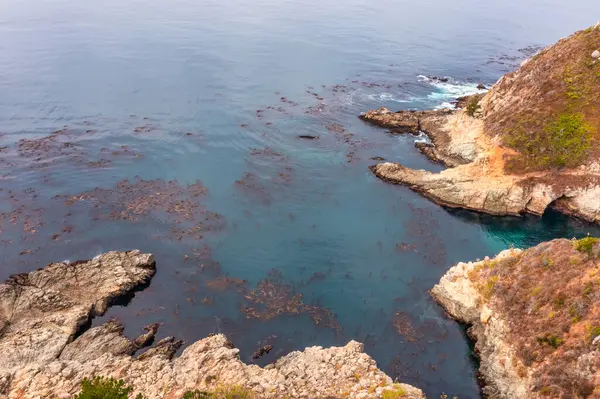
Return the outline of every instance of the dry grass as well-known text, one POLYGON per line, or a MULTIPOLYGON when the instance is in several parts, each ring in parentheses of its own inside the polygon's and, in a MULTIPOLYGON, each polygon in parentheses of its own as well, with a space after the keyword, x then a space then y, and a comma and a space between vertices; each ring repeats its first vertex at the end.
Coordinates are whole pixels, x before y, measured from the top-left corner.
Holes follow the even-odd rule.
POLYGON ((485 134, 501 137, 504 145, 516 151, 516 155, 509 156, 505 164, 505 170, 510 173, 520 173, 551 168, 572 167, 582 164, 591 156, 598 155, 593 145, 598 136, 597 126, 600 126, 600 62, 594 62, 590 55, 600 44, 600 29, 589 29, 576 33, 535 56, 517 72, 510 74, 492 90, 491 100, 484 110, 485 134))
MULTIPOLYGON (((488 298, 488 303, 497 313, 505 315, 510 324, 510 336, 507 341, 514 343, 518 357, 527 366, 538 368, 534 375, 534 388, 544 397, 563 398, 588 397, 594 386, 576 370, 577 359, 582 355, 592 352, 591 342, 600 332, 600 244, 598 240, 588 237, 578 241, 556 240, 528 249, 518 257, 500 262, 490 262, 473 273, 470 279, 477 278, 477 284, 483 296, 488 298)), ((594 357, 594 362, 600 362, 600 357, 594 357)), ((593 366, 600 368, 600 363, 593 366)))

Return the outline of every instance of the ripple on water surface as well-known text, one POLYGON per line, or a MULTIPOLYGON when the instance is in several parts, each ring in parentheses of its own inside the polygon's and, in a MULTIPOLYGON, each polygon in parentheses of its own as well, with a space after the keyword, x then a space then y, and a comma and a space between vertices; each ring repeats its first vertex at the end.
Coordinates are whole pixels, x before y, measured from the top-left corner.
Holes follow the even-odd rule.
MULTIPOLYGON (((365 343, 365 348, 391 376, 422 388, 434 399, 442 392, 455 393, 462 399, 479 397, 471 353, 462 328, 447 318, 426 293, 453 263, 493 254, 509 246, 531 245, 550 238, 599 233, 595 227, 550 212, 543 217, 499 218, 440 208, 405 188, 386 184, 373 177, 366 166, 383 159, 433 171, 441 170, 414 149, 415 135, 391 135, 358 120, 359 112, 383 106, 393 109, 432 108, 477 90, 479 82, 488 85, 527 54, 527 45, 556 41, 554 17, 522 20, 521 13, 505 13, 511 4, 438 4, 436 14, 427 3, 348 2, 342 7, 331 2, 227 3, 178 1, 166 7, 160 2, 131 3, 111 1, 96 5, 59 0, 31 5, 8 3, 0 14, 0 53, 0 253, 2 278, 56 261, 89 258, 103 251, 136 248, 155 254, 159 269, 151 285, 125 306, 111 308, 106 316, 123 319, 128 335, 135 336, 145 324, 163 322, 159 333, 191 341, 222 331, 240 348, 243 361, 265 364, 290 351, 310 345, 344 344, 351 338, 365 343), (274 349, 256 360, 252 353, 267 344, 274 349), (466 17, 472 34, 463 35, 466 17), (441 75, 443 81, 419 76, 441 75), (506 21, 523 26, 506 28, 506 21)), ((576 8, 583 0, 569 5, 574 12, 564 12, 565 34, 584 25, 576 8)), ((567 6, 531 5, 538 16, 567 6)))

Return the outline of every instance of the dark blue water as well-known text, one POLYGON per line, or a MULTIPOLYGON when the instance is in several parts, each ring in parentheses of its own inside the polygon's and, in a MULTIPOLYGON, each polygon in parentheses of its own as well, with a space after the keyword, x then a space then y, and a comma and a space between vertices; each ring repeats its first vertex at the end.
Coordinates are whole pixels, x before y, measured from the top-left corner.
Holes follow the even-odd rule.
POLYGON ((225 332, 239 348, 243 359, 252 363, 252 352, 267 342, 276 349, 257 363, 265 364, 292 350, 311 345, 338 345, 356 338, 391 376, 423 388, 432 399, 444 392, 464 398, 479 398, 472 357, 461 327, 447 318, 426 293, 452 264, 491 255, 506 247, 531 245, 551 238, 600 233, 598 228, 551 213, 541 218, 498 218, 444 210, 402 187, 387 185, 374 178, 367 169, 375 155, 414 167, 439 170, 414 150, 412 136, 391 136, 356 119, 360 112, 383 105, 394 109, 438 107, 462 94, 473 92, 477 83, 492 83, 532 51, 526 47, 549 44, 573 31, 596 23, 600 4, 592 0, 560 1, 556 0, 487 2, 464 0, 455 2, 425 1, 212 1, 8 1, 0 3, 0 277, 42 266, 51 261, 88 258, 106 250, 135 248, 155 253, 159 270, 150 287, 135 296, 128 306, 112 308, 107 316, 124 320, 129 335, 136 335, 144 324, 163 321, 162 336, 173 335, 191 342, 213 332, 225 332), (418 75, 452 76, 449 84, 432 84, 418 75), (198 181, 209 191, 201 196, 186 187, 198 181), (318 140, 301 140, 297 135, 316 135, 318 140), (88 192, 78 201, 67 199, 88 192))

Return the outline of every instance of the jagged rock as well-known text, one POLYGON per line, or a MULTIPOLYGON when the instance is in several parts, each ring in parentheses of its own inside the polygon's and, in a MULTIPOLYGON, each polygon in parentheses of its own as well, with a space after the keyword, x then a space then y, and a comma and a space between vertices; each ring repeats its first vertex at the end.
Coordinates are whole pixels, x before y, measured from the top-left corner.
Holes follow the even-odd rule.
POLYGON ((138 347, 122 335, 124 330, 123 325, 113 320, 96 327, 85 332, 73 342, 65 346, 59 357, 61 360, 68 361, 86 362, 97 358, 106 353, 110 353, 116 356, 125 355, 133 355, 138 347))
MULTIPOLYGON (((444 161, 437 157, 436 151, 435 150, 435 146, 431 143, 419 141, 417 141, 414 145, 418 150, 433 162, 444 164, 444 161)), ((381 159, 381 161, 386 161, 383 159, 381 159)))
POLYGON ((265 345, 255 352, 252 357, 254 360, 258 359, 264 355, 269 353, 273 348, 273 346, 271 345, 265 345))
MULTIPOLYGON (((454 139, 448 134, 453 131, 447 126, 459 116, 456 111, 447 109, 427 111, 405 111, 393 112, 385 108, 376 109, 361 115, 362 119, 376 125, 387 129, 391 132, 397 134, 407 133, 416 134, 423 132, 428 135, 433 145, 430 151, 424 152, 432 161, 439 162, 451 167, 471 162, 475 157, 478 151, 477 146, 469 135, 454 139)), ((461 121, 453 123, 461 126, 478 122, 475 120, 466 122, 461 121)))
POLYGON ((90 317, 103 314, 112 301, 149 282, 155 271, 153 256, 132 251, 130 252, 110 252, 88 261, 79 261, 68 264, 62 263, 54 263, 43 269, 29 273, 12 276, 8 281, 0 285, 0 318, 5 326, 0 342, 0 351, 4 360, 0 363, 0 374, 21 370, 33 361, 42 363, 56 359, 90 317))
POLYGON ((561 239, 543 243, 527 250, 513 249, 503 251, 494 258, 476 262, 460 263, 451 268, 431 291, 432 296, 443 306, 451 317, 470 326, 469 335, 476 340, 475 349, 480 358, 480 371, 484 384, 484 396, 502 399, 522 399, 598 397, 598 391, 594 389, 600 377, 600 354, 593 345, 593 333, 600 324, 600 309, 595 298, 600 289, 596 282, 598 277, 597 258, 600 247, 593 238, 591 247, 579 247, 577 241, 561 239))
POLYGON ((152 347, 138 357, 138 360, 143 360, 148 359, 154 357, 162 357, 166 359, 171 360, 175 354, 181 347, 183 345, 183 341, 174 339, 175 337, 166 337, 159 341, 152 347))
POLYGON ((157 332, 159 327, 159 323, 153 323, 143 328, 147 332, 138 336, 133 342, 136 348, 142 348, 150 345, 153 341, 157 332))
POLYGON ((487 87, 486 86, 482 84, 478 84, 477 87, 478 90, 487 90, 487 87))
MULTIPOLYGON (((3 328, 0 340, 0 397, 42 399, 53 397, 70 398, 79 391, 82 379, 100 375, 121 379, 146 398, 180 399, 187 390, 211 391, 220 386, 237 385, 255 393, 258 398, 306 398, 343 396, 353 398, 380 398, 383 390, 393 387, 391 378, 377 368, 375 361, 366 354, 362 344, 351 340, 346 346, 328 348, 314 347, 291 353, 265 368, 244 364, 239 358, 239 350, 222 334, 210 336, 185 348, 179 357, 174 356, 184 343, 172 337, 163 338, 139 356, 133 356, 136 351, 152 342, 159 326, 155 324, 145 327, 146 332, 132 341, 123 336, 123 326, 115 320, 85 330, 91 317, 104 313, 111 303, 148 283, 156 270, 152 255, 129 252, 110 252, 88 261, 52 264, 44 269, 11 277, 6 283, 0 284, 0 318, 3 328)), ((405 384, 399 384, 406 393, 405 399, 423 399, 422 391, 405 384)), ((261 349, 266 353, 271 349, 267 346, 261 349)))
POLYGON ((418 134, 420 129, 419 114, 415 111, 405 111, 393 112, 386 108, 383 107, 377 110, 371 110, 360 116, 364 120, 385 128, 386 128, 395 133, 407 133, 418 134))

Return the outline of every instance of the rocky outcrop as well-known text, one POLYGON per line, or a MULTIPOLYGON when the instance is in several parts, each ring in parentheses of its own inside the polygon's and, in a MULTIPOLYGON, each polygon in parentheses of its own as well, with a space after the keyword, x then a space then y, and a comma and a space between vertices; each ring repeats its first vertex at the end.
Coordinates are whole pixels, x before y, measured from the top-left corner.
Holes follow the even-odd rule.
POLYGON ((476 162, 436 173, 408 168, 399 164, 386 162, 372 166, 371 170, 380 178, 391 183, 406 185, 415 191, 441 205, 452 208, 460 208, 483 212, 495 215, 519 215, 526 213, 541 215, 550 205, 561 211, 594 222, 600 222, 600 175, 585 169, 559 173, 535 174, 524 176, 499 174, 490 169, 487 158, 476 162))
POLYGON ((351 340, 346 346, 328 348, 312 347, 300 352, 294 352, 263 368, 241 362, 238 350, 222 334, 211 336, 191 344, 178 357, 174 356, 183 343, 172 337, 164 338, 136 357, 137 351, 153 343, 159 324, 147 325, 145 333, 132 340, 123 336, 124 326, 113 320, 89 329, 90 318, 104 313, 110 304, 128 297, 136 290, 148 284, 155 271, 155 263, 151 255, 132 252, 110 252, 88 261, 52 264, 44 269, 12 277, 0 287, 0 397, 15 398, 70 398, 79 391, 82 379, 100 375, 121 379, 146 398, 165 398, 180 399, 187 390, 210 390, 224 386, 236 386, 255 393, 257 398, 309 398, 330 397, 379 398, 386 389, 404 393, 403 398, 422 399, 422 391, 405 384, 395 384, 364 351, 362 344, 351 340))
POLYGON ((477 153, 477 149, 473 137, 451 137, 452 129, 449 127, 453 124, 461 125, 465 122, 474 123, 465 119, 457 120, 455 111, 447 109, 428 111, 403 111, 393 112, 384 107, 376 110, 369 111, 361 115, 361 119, 386 129, 393 134, 418 134, 422 132, 427 134, 431 141, 431 149, 425 154, 431 159, 447 166, 452 167, 468 163, 474 160, 477 153))
POLYGON ((498 215, 542 214, 549 206, 592 222, 600 222, 600 153, 596 146, 600 116, 600 63, 591 56, 593 48, 600 47, 600 27, 594 27, 577 33, 534 56, 518 70, 501 78, 486 95, 460 99, 461 110, 409 111, 392 112, 386 109, 372 110, 360 117, 365 120, 395 132, 425 133, 431 138, 431 144, 418 144, 419 150, 433 161, 442 163, 450 168, 438 173, 414 170, 398 164, 384 163, 372 166, 371 170, 379 177, 389 182, 405 185, 444 206, 462 208, 498 215))
POLYGON ((600 296, 600 276, 597 264, 600 247, 596 238, 586 238, 578 241, 561 239, 541 244, 528 250, 512 249, 504 251, 492 259, 458 264, 450 269, 430 292, 452 317, 470 326, 469 335, 476 340, 475 349, 480 358, 480 372, 486 397, 513 399, 600 397, 600 364, 600 353, 597 346, 600 334, 600 308, 597 304, 600 296))

